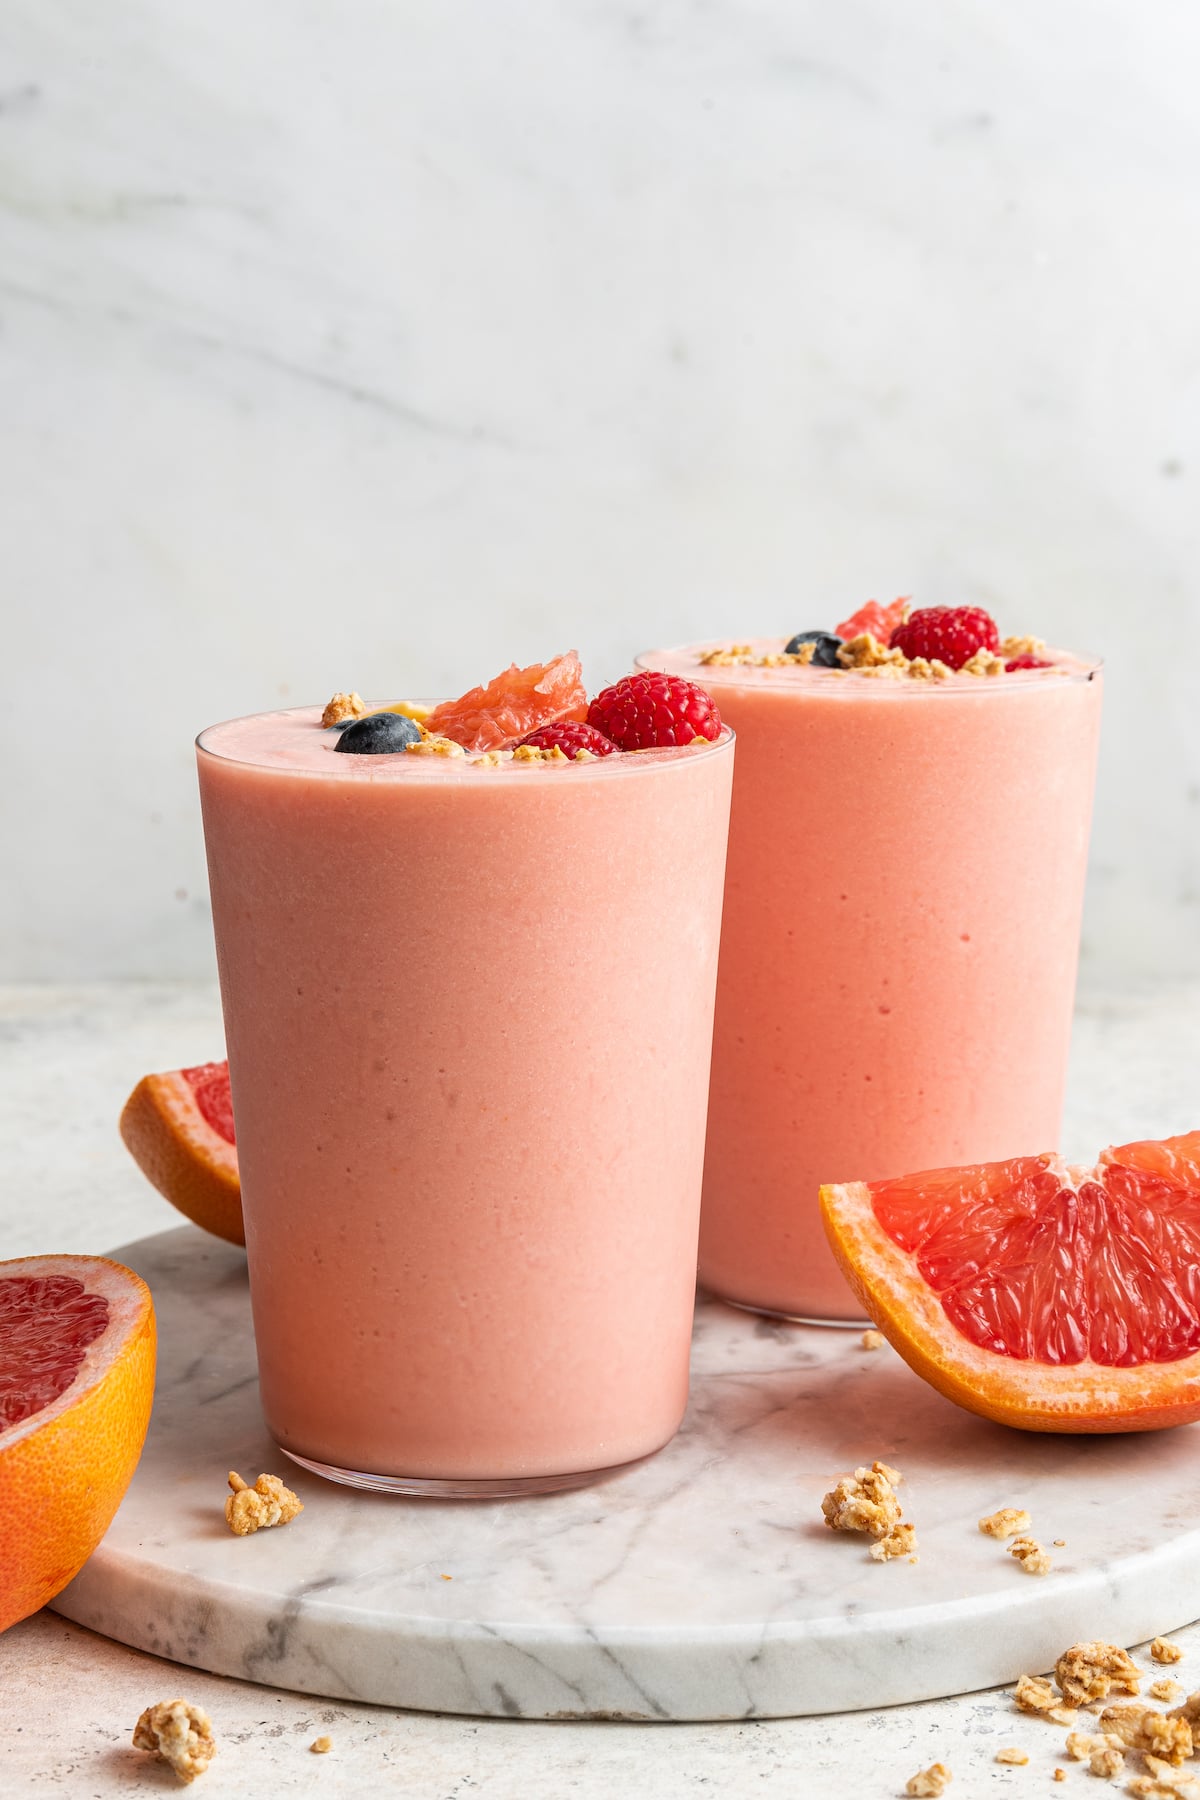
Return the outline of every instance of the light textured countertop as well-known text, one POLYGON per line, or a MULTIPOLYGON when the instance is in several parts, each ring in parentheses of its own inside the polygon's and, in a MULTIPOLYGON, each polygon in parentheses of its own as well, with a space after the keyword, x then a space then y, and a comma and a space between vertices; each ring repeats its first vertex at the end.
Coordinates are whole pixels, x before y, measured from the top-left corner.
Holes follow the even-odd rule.
MULTIPOLYGON (((173 1792, 174 1777, 129 1748, 130 1731, 143 1705, 182 1693, 211 1712, 219 1748, 203 1793, 404 1793, 422 1800, 466 1800, 474 1794, 524 1800, 535 1791, 557 1796, 643 1795, 667 1800, 700 1793, 870 1799, 902 1793, 907 1776, 936 1759, 953 1769, 952 1800, 1001 1792, 1039 1793, 1059 1766, 1091 1793, 1091 1776, 1065 1758, 1062 1730, 1015 1713, 1005 1694, 983 1693, 916 1706, 776 1722, 701 1725, 537 1724, 414 1714, 329 1702, 203 1675, 115 1645, 45 1612, 0 1636, 0 1796, 55 1789, 81 1796, 173 1792), (997 1766, 994 1751, 1011 1743, 1029 1751, 1027 1768, 997 1766), (329 1756, 312 1756, 306 1746, 321 1732, 334 1739, 329 1756)), ((6 1177, 0 1199, 0 1251, 7 1256, 59 1250, 98 1252, 170 1224, 170 1213, 128 1160, 114 1129, 120 1103, 141 1072, 219 1055, 222 1040, 215 996, 208 987, 99 986, 0 990, 0 1101, 6 1177)), ((1177 1131, 1197 1122, 1195 1071, 1200 1065, 1200 991, 1093 992, 1079 1008, 1064 1151, 1087 1160, 1106 1142, 1177 1131)), ((1187 1653, 1175 1674, 1192 1690, 1200 1685, 1200 1626, 1175 1635, 1187 1653)))

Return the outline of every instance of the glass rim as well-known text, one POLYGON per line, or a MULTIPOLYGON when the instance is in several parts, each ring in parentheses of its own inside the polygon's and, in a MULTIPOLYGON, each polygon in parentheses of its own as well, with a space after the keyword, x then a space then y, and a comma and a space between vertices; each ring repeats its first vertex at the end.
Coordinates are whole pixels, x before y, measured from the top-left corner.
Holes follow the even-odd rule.
MULTIPOLYGON (((341 764, 327 768, 269 762, 245 755, 232 754, 204 742, 210 734, 245 720, 272 715, 268 713, 235 716, 206 725, 193 739, 197 758, 254 770, 267 776, 307 777, 319 780, 361 781, 363 776, 352 771, 365 765, 383 775, 389 763, 403 763, 406 753, 398 751, 391 756, 347 757, 341 764)), ((686 767, 732 749, 737 738, 733 727, 723 720, 720 737, 680 746, 658 746, 646 751, 621 752, 615 763, 611 756, 594 757, 580 763, 567 759, 577 775, 589 780, 612 777, 614 767, 620 766, 626 774, 651 770, 686 767), (677 759, 654 754, 675 749, 688 751, 688 757, 677 759)), ((429 759, 445 764, 440 772, 426 771, 435 780, 440 773, 463 777, 483 752, 465 751, 463 757, 429 759)), ((538 771, 544 776, 561 772, 561 764, 529 761, 521 770, 538 771)), ((271 709, 284 715, 315 711, 315 706, 271 709)))
MULTIPOLYGON (((724 687, 741 685, 764 691, 775 685, 776 691, 836 694, 857 693, 862 685, 869 694, 929 694, 966 696, 984 692, 1014 694, 1035 691, 1041 686, 1079 685, 1091 682, 1105 670, 1105 659, 1070 655, 1075 668, 1057 664, 1046 670, 1025 670, 1018 673, 1043 678, 1038 681, 1007 682, 985 676, 973 676, 969 686, 949 680, 890 680, 867 677, 863 671, 847 670, 841 674, 863 676, 863 684, 831 683, 789 682, 788 677, 805 666, 791 665, 768 667, 749 665, 721 665, 712 677, 704 665, 687 674, 676 668, 664 669, 661 661, 647 660, 656 657, 670 657, 722 647, 718 641, 699 640, 694 643, 663 647, 636 654, 633 662, 638 671, 664 673, 705 686, 709 680, 716 695, 724 687)), ((817 680, 824 674, 834 674, 833 670, 817 670, 817 680)))

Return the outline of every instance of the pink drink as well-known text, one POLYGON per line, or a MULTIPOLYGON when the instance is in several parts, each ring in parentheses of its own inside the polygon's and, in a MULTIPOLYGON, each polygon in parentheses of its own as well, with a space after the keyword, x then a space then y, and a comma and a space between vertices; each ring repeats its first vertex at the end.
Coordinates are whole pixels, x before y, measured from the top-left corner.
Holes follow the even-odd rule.
MULTIPOLYGON (((944 681, 886 680, 814 667, 702 667, 705 645, 648 653, 638 663, 704 681, 738 738, 716 1015, 699 1266, 703 1284, 739 1304, 796 1317, 849 1323, 860 1311, 829 1253, 817 1212, 819 1183, 877 1178, 1055 1148, 1058 1139, 1071 1019, 1101 700, 1100 670, 1054 652, 1059 668, 988 676, 957 674, 944 681)), ((759 654, 783 649, 775 639, 753 646, 759 654)))
POLYGON ((264 1417, 282 1448, 326 1474, 399 1491, 488 1494, 557 1488, 656 1451, 676 1432, 685 1404, 715 977, 733 755, 728 732, 716 744, 553 766, 430 755, 339 755, 310 708, 215 725, 199 739, 199 772, 236 1125, 264 1417))

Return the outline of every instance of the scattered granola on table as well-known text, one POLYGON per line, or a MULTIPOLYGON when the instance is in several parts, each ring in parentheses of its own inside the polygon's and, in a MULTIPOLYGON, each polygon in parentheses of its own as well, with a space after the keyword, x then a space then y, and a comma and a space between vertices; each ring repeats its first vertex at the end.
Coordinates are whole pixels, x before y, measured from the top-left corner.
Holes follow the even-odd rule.
POLYGON ((908 1796, 918 1797, 918 1800, 935 1800, 945 1793, 946 1787, 953 1778, 951 1769, 939 1761, 909 1778, 905 1791, 908 1796))
POLYGON ((132 1739, 134 1747, 154 1754, 169 1764, 182 1781, 189 1783, 206 1770, 215 1750, 211 1721, 203 1710, 180 1699, 157 1703, 144 1709, 136 1724, 132 1739))
POLYGON ((978 1521, 978 1528, 981 1533, 997 1539, 1003 1539, 1020 1535, 1027 1532, 1032 1522, 1030 1513, 1026 1510, 1010 1507, 1004 1507, 978 1521))
POLYGON ((1159 1637, 1155 1637, 1150 1646, 1149 1653, 1151 1660, 1158 1663, 1170 1665, 1178 1662, 1182 1659, 1183 1653, 1182 1649, 1172 1641, 1159 1637))
POLYGON ((865 1531, 878 1540, 887 1537, 900 1520, 902 1509, 894 1490, 903 1478, 900 1472, 877 1459, 870 1467, 861 1466, 851 1475, 842 1477, 822 1499, 821 1506, 826 1525, 834 1531, 865 1531))
POLYGON ((312 1754, 327 1754, 332 1748, 332 1738, 327 1735, 321 1735, 314 1739, 308 1748, 312 1754))
POLYGON ((1117 1646, 1098 1640, 1075 1643, 1059 1657, 1055 1666, 1055 1676, 1065 1699, 1072 1705, 1107 1698, 1110 1692, 1137 1695, 1142 1675, 1127 1652, 1117 1646))
POLYGON ((875 1329, 869 1329, 863 1332, 861 1339, 861 1346, 864 1350, 871 1351, 879 1350, 885 1346, 886 1340, 883 1333, 875 1329))
POLYGON ((262 1529, 288 1523, 304 1509, 297 1495, 276 1476, 261 1473, 252 1488, 235 1472, 229 1471, 228 1484, 231 1491, 225 1502, 225 1518, 235 1536, 248 1535, 262 1529))
POLYGON ((1184 1691, 1182 1684, 1172 1678, 1166 1677, 1154 1681, 1148 1690, 1149 1697, 1164 1703, 1170 1703, 1177 1699, 1184 1691))
POLYGON ((994 1761, 999 1764, 1022 1766, 1027 1765, 1030 1760, 1028 1753, 1017 1747, 1010 1746, 1002 1748, 995 1753, 994 1761))
POLYGON ((1186 1700, 1178 1707, 1173 1710, 1170 1716, 1184 1718, 1192 1725, 1194 1736, 1200 1741, 1200 1693, 1199 1689, 1188 1696, 1186 1700))

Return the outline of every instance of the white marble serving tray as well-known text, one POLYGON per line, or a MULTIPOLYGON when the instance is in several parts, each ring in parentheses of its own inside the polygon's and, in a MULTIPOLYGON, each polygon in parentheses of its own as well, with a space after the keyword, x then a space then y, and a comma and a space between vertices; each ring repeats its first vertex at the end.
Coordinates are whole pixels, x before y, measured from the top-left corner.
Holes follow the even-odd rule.
POLYGON ((963 1692, 1048 1667, 1064 1645, 1084 1636, 1131 1644, 1200 1615, 1199 1426, 1137 1437, 1057 1438, 1012 1432, 962 1413, 920 1382, 891 1351, 865 1352, 857 1334, 769 1323, 709 1301, 698 1309, 691 1407, 679 1437, 658 1456, 609 1482, 562 1495, 504 1503, 402 1500, 335 1487, 292 1467, 273 1445, 260 1420, 244 1255, 188 1226, 115 1251, 151 1283, 161 1327, 156 1413, 140 1468, 104 1544, 54 1605, 65 1616, 123 1642, 202 1669, 316 1694, 449 1712, 541 1718, 612 1717, 664 1720, 768 1717, 864 1708, 963 1692), (919 1530, 920 1562, 871 1562, 865 1540, 825 1530, 819 1500, 837 1475, 879 1455, 905 1472, 904 1508, 919 1530), (235 1540, 222 1519, 226 1471, 283 1473, 307 1508, 291 1526, 235 1540), (1029 1507, 1041 1542, 1064 1539, 1049 1577, 1032 1578, 976 1527, 979 1516, 1006 1504, 1029 1507))

